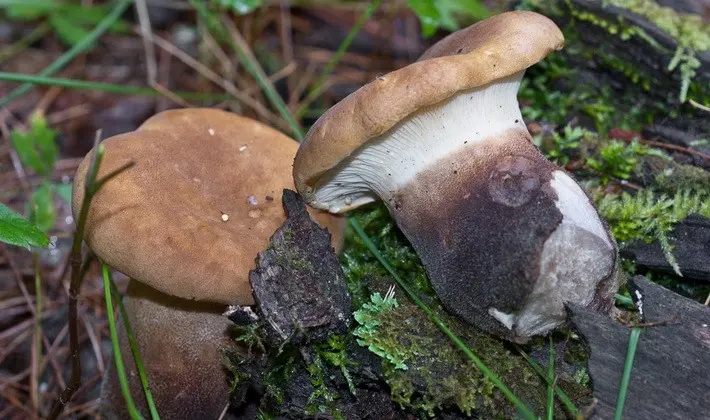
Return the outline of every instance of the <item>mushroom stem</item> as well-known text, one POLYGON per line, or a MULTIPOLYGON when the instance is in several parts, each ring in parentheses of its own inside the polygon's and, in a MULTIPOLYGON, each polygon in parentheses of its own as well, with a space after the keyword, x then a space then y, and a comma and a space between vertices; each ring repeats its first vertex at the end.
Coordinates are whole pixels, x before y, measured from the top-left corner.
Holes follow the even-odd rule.
MULTIPOLYGON (((231 322, 221 314, 224 305, 193 301, 177 298, 164 294, 137 281, 131 279, 124 302, 147 373, 149 384, 158 410, 163 418, 218 418, 229 398, 228 378, 223 367, 220 348, 226 337, 225 333, 231 322)), ((108 418, 129 418, 121 392, 114 365, 112 363, 104 378, 101 393, 101 411, 108 418)), ((147 405, 124 328, 120 326, 119 340, 121 352, 124 358, 131 393, 144 416, 149 416, 147 405)))
POLYGON ((479 142, 474 148, 461 150, 437 161, 404 187, 396 191, 386 205, 419 255, 441 300, 448 309, 485 330, 519 341, 531 336, 544 333, 562 324, 565 319, 564 303, 568 301, 587 306, 597 299, 609 300, 609 295, 598 296, 597 283, 613 275, 615 249, 586 195, 570 177, 544 158, 532 143, 530 136, 515 130, 509 130, 491 139, 479 142))

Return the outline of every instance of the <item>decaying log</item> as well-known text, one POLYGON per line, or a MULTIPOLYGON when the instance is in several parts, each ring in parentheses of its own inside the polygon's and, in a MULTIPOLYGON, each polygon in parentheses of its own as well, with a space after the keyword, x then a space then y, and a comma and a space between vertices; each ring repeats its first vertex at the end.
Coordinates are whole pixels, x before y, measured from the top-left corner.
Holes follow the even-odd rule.
MULTIPOLYGON (((710 308, 685 298, 651 282, 637 275, 632 281, 642 293, 646 325, 655 325, 644 328, 640 335, 623 412, 623 419, 693 419, 708 418, 707 402, 710 398, 710 308)), ((590 351, 589 372, 593 384, 595 401, 591 419, 609 419, 614 417, 621 378, 625 362, 630 332, 630 327, 618 323, 608 318, 580 307, 570 307, 571 323, 587 343, 590 351)))
MULTIPOLYGON (((673 254, 684 277, 690 279, 710 281, 710 219, 693 213, 687 218, 676 225, 668 235, 673 246, 673 254)), ((634 262, 637 266, 674 275, 674 270, 668 262, 658 242, 648 244, 642 241, 635 241, 621 250, 621 254, 634 262)))

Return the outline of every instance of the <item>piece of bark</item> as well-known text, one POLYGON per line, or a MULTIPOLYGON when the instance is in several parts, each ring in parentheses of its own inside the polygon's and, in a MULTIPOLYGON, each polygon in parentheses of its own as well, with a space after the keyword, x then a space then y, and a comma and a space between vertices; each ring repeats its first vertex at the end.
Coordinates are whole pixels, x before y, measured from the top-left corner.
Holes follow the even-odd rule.
POLYGON ((284 190, 282 203, 288 218, 271 238, 269 248, 258 255, 255 269, 251 271, 249 277, 257 304, 256 312, 266 328, 268 344, 279 347, 286 342, 296 345, 305 341, 321 341, 333 334, 342 334, 348 332, 351 322, 351 300, 339 262, 332 248, 328 231, 315 223, 310 217, 300 196, 293 191, 284 190))
MULTIPOLYGON (((670 242, 673 246, 672 252, 684 278, 705 281, 710 281, 710 219, 697 214, 691 214, 684 220, 677 224, 669 234, 670 242)), ((658 271, 674 274, 674 270, 668 262, 658 241, 648 244, 642 241, 634 241, 621 250, 621 255, 631 260, 638 266, 658 271)))
MULTIPOLYGON (((658 325, 645 328, 641 333, 631 373, 623 414, 623 419, 691 419, 708 418, 707 402, 710 398, 710 308, 676 294, 637 275, 632 281, 642 293, 646 324, 659 323, 658 325)), ((589 372, 593 384, 595 401, 591 419, 613 419, 631 330, 611 319, 578 306, 570 306, 571 323, 586 342, 590 349, 589 372)))

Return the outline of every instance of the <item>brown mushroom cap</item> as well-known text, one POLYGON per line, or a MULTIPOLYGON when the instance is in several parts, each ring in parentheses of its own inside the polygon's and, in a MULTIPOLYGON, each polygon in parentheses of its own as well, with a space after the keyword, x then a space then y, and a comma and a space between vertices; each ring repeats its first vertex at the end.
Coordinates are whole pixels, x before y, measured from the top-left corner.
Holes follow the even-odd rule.
MULTIPOLYGON (((93 198, 86 223, 85 240, 99 258, 118 270, 160 291, 177 297, 231 304, 253 304, 247 273, 254 267, 256 254, 267 246, 269 238, 285 219, 281 202, 282 190, 293 186, 290 166, 298 146, 294 140, 259 122, 223 111, 210 109, 182 109, 163 112, 149 119, 136 131, 116 136, 104 141, 105 153, 98 175, 98 179, 132 160, 135 165, 106 183, 93 198)), ((73 212, 78 215, 84 196, 84 183, 91 160, 91 151, 80 165, 74 183, 73 212)), ((322 213, 317 219, 331 231, 336 247, 342 242, 343 220, 322 213)))
POLYGON ((328 110, 310 129, 297 154, 294 165, 294 178, 297 189, 308 202, 312 202, 312 189, 321 177, 365 143, 391 129, 398 123, 418 110, 437 104, 461 91, 482 86, 517 73, 533 65, 555 50, 561 49, 564 42, 563 35, 555 23, 543 15, 526 11, 514 11, 497 15, 450 35, 425 52, 420 61, 380 77, 361 88, 328 110))

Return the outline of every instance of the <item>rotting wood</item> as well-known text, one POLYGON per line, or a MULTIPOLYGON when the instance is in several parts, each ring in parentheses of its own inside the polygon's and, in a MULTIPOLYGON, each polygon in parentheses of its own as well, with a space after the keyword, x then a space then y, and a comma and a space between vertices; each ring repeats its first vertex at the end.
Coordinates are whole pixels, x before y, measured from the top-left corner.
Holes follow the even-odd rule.
MULTIPOLYGON (((656 326, 645 328, 641 334, 635 357, 623 413, 623 419, 692 419, 707 418, 707 402, 710 398, 710 308, 676 294, 641 277, 636 275, 631 281, 642 292, 645 323, 661 322, 656 326), (678 322, 662 322, 676 317, 678 322)), ((591 419, 610 419, 614 416, 621 377, 626 357, 630 328, 604 316, 573 305, 569 309, 573 326, 585 340, 590 349, 589 372, 593 384, 595 401, 591 419)))

